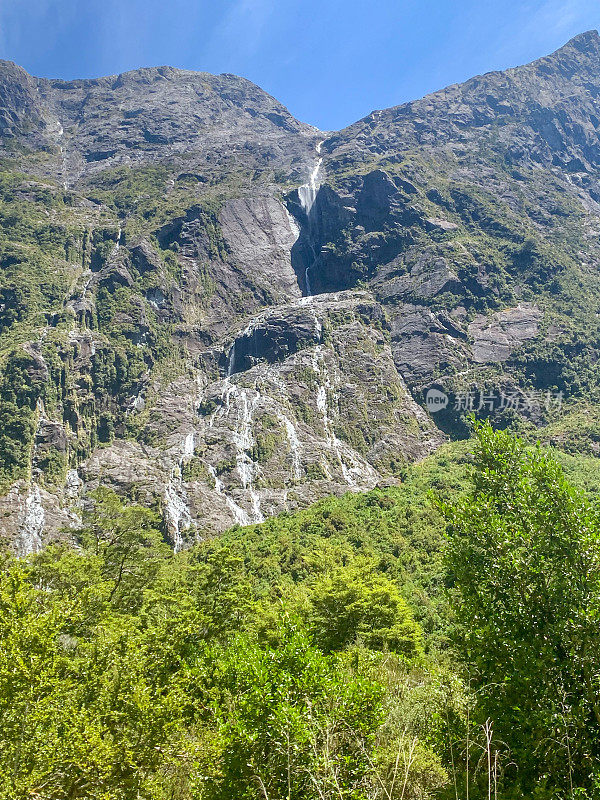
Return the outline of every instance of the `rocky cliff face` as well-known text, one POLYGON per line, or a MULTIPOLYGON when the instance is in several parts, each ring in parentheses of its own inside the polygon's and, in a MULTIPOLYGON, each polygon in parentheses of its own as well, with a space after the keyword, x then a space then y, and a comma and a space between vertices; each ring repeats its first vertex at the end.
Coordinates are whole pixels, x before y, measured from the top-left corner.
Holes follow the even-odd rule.
MULTIPOLYGON (((323 141, 323 170, 328 180, 317 195, 312 215, 313 245, 319 256, 311 271, 315 291, 333 291, 359 285, 369 288, 384 309, 389 325, 395 362, 415 397, 435 383, 454 393, 530 391, 560 393, 571 399, 595 393, 598 340, 598 211, 600 40, 596 31, 580 35, 552 55, 522 67, 478 77, 403 106, 377 112, 323 141)), ((445 420, 453 431, 460 427, 457 420, 445 420)), ((535 409, 536 425, 543 421, 535 409)))
POLYGON ((597 383, 600 238, 600 40, 594 31, 575 38, 559 51, 530 65, 473 79, 410 104, 374 113, 344 131, 327 136, 297 121, 278 102, 244 79, 158 67, 92 81, 61 82, 36 79, 6 61, 0 65, 0 432, 0 530, 6 543, 25 553, 75 526, 91 492, 101 484, 162 509, 166 534, 177 548, 236 523, 243 525, 336 493, 400 479, 405 462, 420 458, 462 429, 465 406, 428 415, 423 392, 434 385, 455 396, 480 392, 530 395, 527 408, 512 404, 507 420, 520 415, 541 427, 550 416, 531 393, 561 392, 572 402, 593 397, 597 383))
POLYGON ((187 167, 187 171, 198 180, 213 178, 224 182, 231 176, 224 173, 240 170, 296 169, 300 178, 307 156, 307 142, 316 135, 314 129, 295 120, 283 106, 249 81, 233 75, 216 76, 164 67, 139 70, 96 80, 54 81, 33 78, 11 62, 1 62, 0 99, 2 105, 1 132, 9 153, 11 138, 28 147, 45 150, 48 155, 40 169, 53 177, 62 177, 68 187, 85 183, 107 169, 163 163, 170 169, 187 167))

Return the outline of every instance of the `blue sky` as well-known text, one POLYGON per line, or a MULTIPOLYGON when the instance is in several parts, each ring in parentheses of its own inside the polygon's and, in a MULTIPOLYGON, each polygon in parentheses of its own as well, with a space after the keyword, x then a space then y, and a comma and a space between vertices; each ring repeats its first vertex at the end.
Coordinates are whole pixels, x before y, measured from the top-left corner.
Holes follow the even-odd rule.
POLYGON ((170 65, 188 69, 235 73, 249 78, 279 99, 299 118, 325 130, 339 129, 375 109, 397 104, 486 71, 517 65, 551 52, 579 32, 600 27, 600 0, 295 0, 30 0, 0 0, 0 57, 18 62, 33 75, 68 79, 113 74, 142 66, 170 65))

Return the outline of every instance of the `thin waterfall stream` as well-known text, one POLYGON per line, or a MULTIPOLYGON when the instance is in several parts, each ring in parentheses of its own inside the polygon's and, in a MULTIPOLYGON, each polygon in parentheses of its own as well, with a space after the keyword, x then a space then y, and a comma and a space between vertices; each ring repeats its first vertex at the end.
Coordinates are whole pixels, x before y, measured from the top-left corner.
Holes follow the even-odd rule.
POLYGON ((299 187, 298 192, 298 196, 300 204, 306 215, 308 230, 308 243, 312 258, 305 270, 305 289, 307 297, 312 295, 312 289, 310 279, 310 271, 314 266, 318 258, 316 250, 314 246, 312 234, 312 210, 320 187, 319 176, 323 160, 321 153, 322 146, 324 139, 317 144, 316 149, 318 157, 316 164, 311 173, 308 182, 299 187))

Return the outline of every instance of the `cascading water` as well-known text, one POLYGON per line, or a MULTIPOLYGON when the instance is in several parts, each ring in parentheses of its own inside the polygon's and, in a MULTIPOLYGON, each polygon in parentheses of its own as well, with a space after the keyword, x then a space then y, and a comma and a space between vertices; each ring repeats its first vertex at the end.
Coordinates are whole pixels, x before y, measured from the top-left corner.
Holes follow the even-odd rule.
POLYGON ((33 484, 30 488, 24 504, 24 511, 20 535, 17 544, 17 552, 19 556, 26 556, 36 552, 41 549, 42 543, 42 535, 45 523, 45 512, 42 503, 40 490, 38 486, 33 484))
POLYGON ((65 151, 63 144, 64 136, 64 128, 58 119, 56 119, 53 128, 50 132, 57 144, 61 162, 61 166, 62 184, 64 189, 68 190, 68 185, 67 176, 68 178, 67 161, 65 151))
POLYGON ((166 485, 164 498, 165 504, 164 509, 165 521, 172 536, 175 553, 180 551, 184 544, 183 533, 192 527, 192 518, 188 506, 188 499, 182 474, 185 463, 194 456, 195 446, 195 435, 191 431, 185 438, 182 444, 181 453, 178 464, 172 468, 167 486, 166 485))
MULTIPOLYGON (((303 445, 298 434, 298 428, 291 419, 285 414, 280 405, 272 395, 271 397, 274 413, 285 428, 289 445, 293 468, 293 476, 295 480, 300 480, 303 475, 301 454, 303 449, 303 445)), ((269 368, 267 372, 269 383, 281 393, 283 399, 286 395, 289 389, 278 374, 276 370, 269 368)), ((287 502, 287 490, 285 493, 285 499, 287 502)))
POLYGON ((319 189, 319 175, 323 160, 321 154, 321 150, 324 139, 317 144, 316 150, 318 157, 317 162, 310 175, 309 181, 298 188, 298 196, 301 206, 305 213, 308 227, 308 244, 311 255, 311 259, 305 270, 305 289, 307 297, 313 294, 310 279, 310 272, 317 261, 318 256, 313 242, 312 229, 313 225, 312 220, 312 211, 319 189))
MULTIPOLYGON (((252 430, 252 417, 257 404, 260 399, 260 392, 255 388, 255 396, 249 401, 247 389, 242 389, 232 381, 229 373, 223 382, 222 404, 212 415, 209 421, 209 427, 214 427, 219 420, 229 420, 232 412, 236 412, 235 424, 230 433, 235 450, 236 467, 242 489, 248 494, 252 513, 247 513, 227 492, 224 484, 218 477, 213 467, 207 464, 208 470, 215 482, 215 491, 223 497, 236 522, 242 526, 264 521, 259 493, 255 490, 254 483, 258 467, 247 453, 255 445, 252 430)), ((234 344, 229 352, 229 364, 228 373, 233 370, 234 344)))
POLYGON ((277 411, 277 415, 280 421, 285 427, 292 457, 293 469, 293 475, 296 480, 300 480, 302 476, 301 458, 300 453, 301 453, 302 445, 298 436, 294 425, 290 419, 281 411, 277 411))
POLYGON ((342 441, 336 436, 329 412, 328 399, 328 392, 332 387, 328 371, 323 359, 323 347, 319 344, 314 351, 312 366, 318 381, 316 400, 317 409, 321 416, 328 449, 333 452, 339 464, 344 480, 349 487, 354 489, 358 487, 361 479, 366 478, 370 480, 376 479, 376 474, 372 467, 366 462, 357 460, 342 441), (323 384, 319 379, 323 373, 325 377, 323 384))
POLYGON ((309 216, 317 196, 319 186, 318 179, 319 173, 322 165, 323 159, 321 155, 321 150, 323 142, 322 141, 317 144, 316 150, 318 157, 317 162, 310 175, 308 182, 299 187, 298 192, 300 203, 306 214, 309 216))
POLYGON ((166 523, 173 539, 174 552, 179 552, 183 547, 184 542, 183 533, 191 527, 192 522, 187 503, 187 495, 183 486, 183 482, 180 469, 175 467, 171 474, 169 482, 165 490, 165 506, 164 511, 166 523))
POLYGON ((228 361, 227 378, 229 378, 233 375, 235 366, 236 341, 235 339, 229 351, 228 357, 228 361))
POLYGON ((186 437, 183 443, 182 452, 182 462, 194 456, 195 448, 195 437, 194 432, 190 432, 186 437))
POLYGON ((86 276, 89 272, 86 282, 83 287, 79 298, 81 301, 85 300, 87 292, 92 281, 94 277, 91 270, 87 270, 85 274, 86 276))
POLYGON ((264 518, 260 505, 260 497, 254 488, 254 481, 256 466, 247 453, 254 444, 252 429, 252 416, 260 396, 257 390, 256 395, 249 403, 247 391, 243 388, 239 395, 240 401, 238 412, 238 425, 234 433, 234 442, 236 446, 236 463, 242 486, 249 494, 252 507, 252 522, 263 522, 264 518))
POLYGON ((227 506, 231 512, 236 523, 242 526, 250 525, 252 521, 246 511, 238 505, 235 502, 226 492, 223 482, 218 476, 215 469, 212 465, 207 464, 207 470, 213 479, 215 486, 215 492, 219 495, 223 497, 227 506))

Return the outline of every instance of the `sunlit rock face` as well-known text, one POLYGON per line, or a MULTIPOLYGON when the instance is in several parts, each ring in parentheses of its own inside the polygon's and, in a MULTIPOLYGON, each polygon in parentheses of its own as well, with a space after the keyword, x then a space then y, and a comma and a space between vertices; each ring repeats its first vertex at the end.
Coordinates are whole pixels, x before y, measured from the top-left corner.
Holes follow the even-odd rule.
MULTIPOLYGON (((235 524, 246 525, 332 494, 361 490, 401 478, 404 463, 422 458, 462 429, 460 416, 427 414, 423 398, 430 386, 447 391, 586 391, 600 350, 597 312, 600 305, 600 39, 591 31, 531 65, 481 76, 396 108, 375 112, 341 132, 323 133, 294 119, 282 105, 245 79, 157 67, 91 81, 37 80, 9 62, 0 63, 0 124, 5 212, 0 257, 0 419, 6 433, 0 454, 0 531, 3 543, 24 555, 76 529, 99 485, 162 510, 165 535, 176 549, 235 524)), ((546 417, 538 408, 531 420, 542 426, 546 417)))

